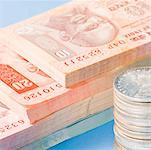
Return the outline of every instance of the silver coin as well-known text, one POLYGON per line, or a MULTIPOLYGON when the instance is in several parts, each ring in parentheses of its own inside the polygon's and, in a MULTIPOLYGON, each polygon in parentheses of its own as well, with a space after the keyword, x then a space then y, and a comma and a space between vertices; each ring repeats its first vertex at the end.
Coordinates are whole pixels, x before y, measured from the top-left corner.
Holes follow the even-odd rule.
POLYGON ((135 109, 146 108, 151 108, 151 103, 149 102, 142 102, 144 103, 140 102, 136 102, 130 101, 127 99, 122 98, 124 97, 119 97, 119 95, 114 95, 114 102, 118 101, 119 102, 124 104, 125 106, 125 104, 130 106, 128 107, 133 107, 134 109, 137 108, 135 109))
POLYGON ((125 116, 133 119, 134 117, 134 119, 137 118, 138 119, 151 120, 151 112, 146 112, 144 108, 143 110, 141 109, 140 111, 135 109, 133 109, 130 107, 125 107, 125 110, 123 107, 125 106, 121 107, 120 106, 119 102, 118 105, 115 101, 114 106, 114 111, 116 111, 121 114, 125 116))
POLYGON ((151 108, 145 107, 147 108, 143 107, 140 107, 132 106, 126 103, 121 102, 117 100, 114 102, 114 107, 115 105, 114 110, 115 110, 117 106, 121 111, 122 111, 126 113, 127 114, 131 115, 132 116, 138 116, 140 118, 150 118, 151 120, 151 108))
POLYGON ((121 150, 120 146, 119 145, 115 140, 114 142, 114 150, 121 150))
POLYGON ((114 88, 115 92, 119 95, 127 98, 127 100, 139 102, 151 102, 151 67, 138 67, 140 68, 136 68, 130 69, 120 74, 115 80, 114 84, 114 88))
POLYGON ((149 119, 143 119, 129 116, 121 114, 120 112, 114 111, 114 115, 117 119, 118 117, 118 120, 124 120, 126 123, 127 124, 135 126, 148 127, 150 127, 151 125, 151 120, 149 119))
POLYGON ((143 114, 138 114, 133 112, 133 113, 128 111, 129 109, 126 111, 125 111, 118 106, 114 103, 114 112, 115 112, 121 115, 121 116, 131 120, 137 120, 135 119, 139 120, 146 121, 150 122, 151 120, 151 116, 149 116, 145 114, 141 113, 143 114))
POLYGON ((114 150, 131 150, 124 147, 115 140, 114 141, 114 150))
POLYGON ((129 149, 136 150, 151 150, 151 140, 145 140, 135 139, 127 136, 120 132, 116 126, 114 126, 114 130, 115 136, 116 141, 125 147, 129 149))
POLYGON ((115 126, 121 131, 119 132, 123 132, 126 136, 128 136, 132 138, 138 139, 149 140, 151 139, 151 132, 138 132, 134 130, 129 130, 123 127, 120 123, 116 123, 115 126))
POLYGON ((119 121, 118 119, 120 118, 116 119, 116 116, 114 119, 115 124, 121 124, 121 126, 122 126, 128 130, 139 132, 149 133, 147 132, 151 133, 151 127, 146 127, 131 125, 127 124, 125 121, 121 120, 119 121))

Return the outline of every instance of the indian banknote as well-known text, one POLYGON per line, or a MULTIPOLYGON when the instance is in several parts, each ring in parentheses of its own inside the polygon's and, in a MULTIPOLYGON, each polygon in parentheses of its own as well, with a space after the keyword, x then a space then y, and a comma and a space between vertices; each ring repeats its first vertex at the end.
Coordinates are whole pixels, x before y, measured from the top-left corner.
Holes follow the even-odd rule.
POLYGON ((53 146, 69 139, 84 133, 102 125, 112 120, 113 118, 112 108, 109 108, 104 111, 100 112, 97 114, 95 114, 81 120, 80 121, 69 126, 56 132, 45 137, 32 143, 25 146, 20 149, 22 150, 34 150, 32 149, 41 150, 45 150, 53 146))
POLYGON ((15 48, 16 52, 30 61, 56 80, 63 86, 68 87, 102 73, 113 69, 130 61, 134 61, 139 58, 151 54, 150 46, 151 36, 151 1, 149 0, 110 0, 78 1, 74 1, 60 7, 54 9, 22 22, 5 28, 5 32, 3 34, 9 43, 18 47, 19 48, 15 48))
MULTIPOLYGON (((20 117, 19 114, 16 114, 3 105, 0 105, 0 149, 5 150, 3 149, 12 150, 17 149, 31 143, 36 140, 38 140, 53 133, 74 123, 94 114, 109 108, 112 106, 112 89, 109 89, 109 90, 88 98, 82 101, 76 103, 52 114, 44 119, 43 119, 32 125, 23 117, 20 117), (94 104, 95 101, 95 106, 94 104)), ((104 122, 104 120, 101 121, 104 122)))
POLYGON ((10 109, 19 114, 28 120, 33 123, 61 109, 72 104, 94 95, 95 94, 110 88, 112 87, 112 80, 116 73, 116 71, 109 72, 97 77, 97 78, 86 81, 75 87, 71 88, 65 88, 42 71, 24 58, 19 55, 15 52, 14 53, 14 48, 7 44, 6 45, 2 39, 0 45, 0 93, 1 101, 10 108, 10 109))

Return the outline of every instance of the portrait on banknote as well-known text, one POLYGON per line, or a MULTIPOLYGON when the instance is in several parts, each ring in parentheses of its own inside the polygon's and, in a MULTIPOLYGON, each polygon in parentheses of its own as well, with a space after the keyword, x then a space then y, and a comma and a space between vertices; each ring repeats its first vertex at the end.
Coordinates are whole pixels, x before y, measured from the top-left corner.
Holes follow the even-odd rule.
POLYGON ((148 16, 150 8, 149 2, 140 0, 136 1, 131 1, 127 0, 123 1, 119 0, 112 3, 111 0, 103 1, 95 0, 82 5, 82 4, 67 5, 67 6, 57 10, 53 12, 49 11, 40 16, 37 16, 37 18, 29 20, 27 24, 18 27, 16 32, 28 41, 37 46, 52 57, 54 59, 58 61, 63 61, 65 60, 86 52, 90 50, 90 48, 103 47, 117 39, 120 34, 122 30, 127 30, 127 28, 131 29, 142 24, 145 20, 149 19, 148 16))
POLYGON ((93 47, 100 46, 104 44, 108 43, 114 39, 117 33, 117 31, 116 26, 112 23, 113 22, 106 17, 108 16, 103 16, 96 14, 86 7, 82 7, 79 6, 71 8, 69 10, 65 12, 55 16, 55 15, 50 17, 46 25, 48 27, 59 31, 59 36, 61 40, 65 41, 69 41, 73 44, 84 47, 93 47))
MULTIPOLYGON (((18 33, 32 36, 35 34, 42 35, 40 34, 45 34, 54 30, 52 35, 48 34, 53 37, 54 36, 53 34, 56 33, 56 34, 61 41, 66 42, 72 43, 74 45, 81 47, 97 47, 108 43, 115 39, 116 36, 118 32, 118 30, 115 24, 109 19, 108 19, 107 15, 105 16, 103 10, 103 15, 94 12, 87 8, 89 7, 76 5, 63 12, 59 14, 53 15, 47 15, 45 22, 40 24, 36 23, 29 27, 27 27, 21 30, 20 29, 18 33)), ((56 48, 57 46, 55 41, 51 40, 51 38, 49 38, 49 42, 53 43, 52 46, 55 45, 56 48)))

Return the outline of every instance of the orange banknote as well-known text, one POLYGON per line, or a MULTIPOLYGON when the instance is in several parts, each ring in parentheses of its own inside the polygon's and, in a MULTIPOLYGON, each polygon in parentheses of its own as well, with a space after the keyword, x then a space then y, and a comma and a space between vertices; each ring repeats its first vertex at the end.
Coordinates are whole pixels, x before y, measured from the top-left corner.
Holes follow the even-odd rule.
MULTIPOLYGON (((57 131, 66 127, 83 119, 99 112, 101 112, 108 108, 112 107, 112 89, 97 94, 82 101, 80 101, 59 111, 54 113, 46 118, 41 120, 33 125, 28 122, 25 118, 24 116, 19 116, 19 113, 16 114, 10 110, 4 105, 0 102, 0 149, 3 150, 11 150, 20 149, 20 148, 37 140, 47 136, 57 131)), ((0 100, 3 101, 1 98, 0 100)), ((7 101, 7 99, 4 100, 7 101)), ((103 119, 102 122, 104 121, 103 119)))
POLYGON ((61 109, 84 99, 92 96, 98 93, 106 90, 112 87, 112 81, 117 71, 110 72, 91 80, 86 81, 75 87, 71 88, 65 88, 42 71, 24 58, 17 54, 10 45, 4 43, 4 40, 1 39, 0 48, 0 96, 3 100, 0 100, 12 110, 18 114, 19 114, 28 120, 33 123, 61 109))
POLYGON ((117 0, 81 0, 74 1, 69 3, 22 22, 5 28, 5 33, 3 34, 11 45, 17 46, 16 52, 30 61, 56 80, 62 85, 66 87, 70 87, 75 84, 83 81, 102 73, 122 65, 131 56, 135 60, 140 57, 135 53, 141 53, 142 56, 151 54, 150 46, 151 36, 151 0, 117 0))

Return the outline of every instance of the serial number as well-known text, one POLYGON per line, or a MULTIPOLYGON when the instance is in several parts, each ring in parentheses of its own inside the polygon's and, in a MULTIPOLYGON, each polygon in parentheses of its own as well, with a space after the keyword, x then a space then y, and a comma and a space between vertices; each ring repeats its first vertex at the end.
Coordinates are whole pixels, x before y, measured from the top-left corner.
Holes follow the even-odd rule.
POLYGON ((61 88, 62 88, 62 84, 61 86, 59 83, 57 85, 56 83, 54 87, 50 86, 47 88, 42 89, 33 93, 31 93, 28 95, 24 96, 24 99, 27 101, 31 101, 33 99, 41 97, 44 95, 49 93, 49 94, 53 92, 54 91, 56 90, 54 89, 61 88))
POLYGON ((79 62, 80 62, 84 61, 93 57, 101 54, 102 56, 103 54, 103 53, 100 49, 96 49, 94 50, 93 50, 90 52, 81 56, 75 57, 77 58, 71 59, 69 60, 64 62, 64 63, 66 66, 70 66, 79 62))
POLYGON ((2 127, 0 127, 0 134, 2 134, 12 129, 24 124, 26 122, 23 120, 19 120, 16 122, 14 122, 10 124, 8 124, 2 127))

